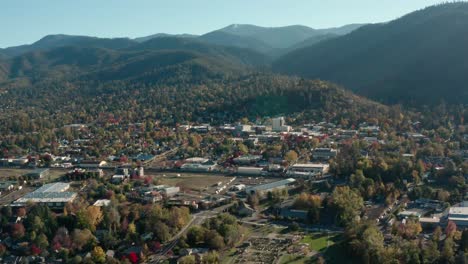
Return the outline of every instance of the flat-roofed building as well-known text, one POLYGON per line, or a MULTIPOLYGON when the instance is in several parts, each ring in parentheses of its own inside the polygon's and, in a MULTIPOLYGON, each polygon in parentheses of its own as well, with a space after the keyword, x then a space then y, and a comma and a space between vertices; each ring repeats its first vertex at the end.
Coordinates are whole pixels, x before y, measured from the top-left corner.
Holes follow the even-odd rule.
POLYGON ((263 158, 261 155, 244 155, 233 159, 234 163, 239 164, 247 165, 248 164, 253 164, 259 161, 263 158))
POLYGON ((337 156, 338 151, 336 149, 328 148, 315 148, 312 152, 313 159, 322 160, 328 160, 337 156))
POLYGON ((297 181, 296 180, 292 178, 282 180, 278 181, 254 186, 250 186, 246 188, 246 193, 249 194, 257 194, 262 195, 266 193, 271 191, 284 189, 289 186, 295 183, 297 181))
POLYGON ((27 173, 25 176, 29 178, 36 179, 41 179, 46 177, 50 175, 50 170, 46 168, 42 168, 40 169, 36 169, 31 172, 27 173))
POLYGON ((238 175, 255 176, 261 176, 262 174, 268 172, 263 169, 265 168, 257 167, 238 167, 237 169, 237 173, 238 175))
POLYGON ((439 225, 440 223, 440 218, 438 217, 421 217, 420 216, 419 221, 422 227, 435 227, 439 225))
POLYGON ((462 226, 467 227, 468 225, 468 207, 451 207, 449 210, 448 219, 449 221, 453 221, 458 226, 462 226))
POLYGON ((203 172, 208 172, 212 171, 216 169, 216 165, 214 164, 206 164, 190 163, 186 163, 181 166, 180 169, 184 171, 203 172))
POLYGON ((187 158, 185 161, 185 163, 198 164, 204 164, 209 162, 210 160, 206 158, 198 157, 194 157, 190 158, 187 158))
POLYGON ((317 163, 311 163, 299 164, 299 163, 293 165, 289 167, 286 173, 288 176, 293 177, 306 178, 323 176, 322 175, 329 172, 329 164, 317 163))
POLYGON ((2 181, 4 182, 0 182, 0 193, 10 191, 15 189, 15 185, 16 186, 18 185, 17 181, 2 181))
POLYGON ((284 139, 284 136, 280 134, 276 133, 266 133, 262 134, 253 136, 250 136, 258 139, 256 140, 261 143, 272 143, 279 142, 284 139))
POLYGON ((160 192, 164 194, 164 196, 169 197, 171 197, 175 195, 180 192, 180 187, 174 186, 159 185, 154 187, 160 192))
POLYGON ((107 163, 106 161, 94 160, 84 160, 86 161, 81 161, 79 165, 78 163, 78 167, 83 168, 96 169, 101 167, 107 165, 107 163))
POLYGON ((409 210, 405 210, 397 214, 400 219, 412 218, 410 217, 418 218, 418 219, 423 215, 423 211, 422 210, 414 209, 407 209, 409 210))
POLYGON ((17 159, 13 159, 9 160, 9 165, 16 166, 23 166, 27 164, 28 163, 28 159, 26 158, 15 158, 17 159))
POLYGON ((117 174, 116 174, 112 176, 111 181, 112 183, 117 184, 118 184, 122 183, 127 180, 128 176, 117 174))
POLYGON ((44 204, 52 208, 62 208, 68 203, 73 201, 77 196, 77 192, 70 192, 66 191, 71 187, 69 183, 58 182, 44 185, 33 192, 29 193, 15 201, 11 206, 23 206, 30 202, 44 204))

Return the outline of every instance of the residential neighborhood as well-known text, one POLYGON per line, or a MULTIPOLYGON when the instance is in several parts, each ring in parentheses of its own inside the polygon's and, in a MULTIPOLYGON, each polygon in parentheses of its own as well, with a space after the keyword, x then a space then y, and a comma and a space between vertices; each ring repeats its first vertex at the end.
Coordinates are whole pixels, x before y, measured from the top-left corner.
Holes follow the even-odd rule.
MULTIPOLYGON (((446 229, 450 224, 460 228, 465 226, 468 204, 465 200, 464 185, 467 170, 465 153, 466 137, 457 138, 452 136, 441 145, 452 153, 445 155, 424 151, 424 147, 440 141, 436 135, 412 127, 412 131, 385 132, 377 125, 364 123, 355 128, 324 122, 288 127, 284 117, 272 118, 269 123, 251 125, 227 124, 220 126, 190 124, 177 127, 154 127, 155 135, 164 134, 150 145, 143 136, 144 130, 131 125, 132 136, 121 150, 110 155, 96 154, 91 147, 98 141, 107 144, 103 149, 110 148, 121 140, 111 138, 103 141, 90 125, 74 125, 76 138, 63 138, 52 152, 36 153, 2 159, 0 190, 3 220, 2 244, 9 255, 3 255, 4 260, 24 260, 24 253, 32 248, 40 253, 33 261, 53 260, 57 263, 63 262, 65 246, 57 242, 59 234, 48 233, 56 244, 44 240, 40 246, 29 232, 47 232, 36 229, 35 224, 45 225, 47 221, 54 221, 54 225, 72 225, 76 232, 90 230, 88 242, 107 250, 107 258, 126 259, 131 262, 156 263, 194 257, 199 262, 210 254, 216 254, 216 258, 231 259, 231 263, 241 263, 263 254, 272 261, 293 257, 300 259, 329 257, 323 249, 314 251, 315 246, 304 241, 324 238, 320 234, 332 235, 337 246, 344 235, 343 223, 346 209, 340 213, 333 209, 351 202, 356 203, 351 214, 365 221, 373 221, 385 238, 385 244, 391 244, 401 231, 419 226, 411 235, 427 241, 436 228, 446 229), (209 229, 208 222, 227 217, 248 236, 233 238, 229 243, 238 253, 223 250, 227 242, 215 245, 208 241, 192 241, 198 226, 209 229), (385 163, 388 157, 396 158, 401 167, 409 166, 397 183, 388 183, 380 187, 363 174, 374 173, 370 163, 385 163), (143 227, 135 213, 148 214, 153 210, 166 210, 170 214, 184 214, 178 223, 155 219, 155 229, 143 227), (454 175, 448 183, 458 196, 439 187, 441 175, 449 171, 454 175), (274 247, 280 246, 285 253, 278 254, 258 245, 269 243, 274 247), (113 235, 122 238, 109 245, 99 238, 113 235), (353 171, 347 167, 353 158, 357 160, 357 169, 353 171), (337 198, 351 194, 359 196, 346 198, 339 205, 337 198), (139 234, 140 238, 125 234, 131 226, 134 235, 139 234), (45 207, 48 212, 49 219, 43 219, 45 207), (346 170, 350 172, 346 177, 340 177, 346 170), (19 233, 5 231, 19 228, 19 233), (407 136, 418 132, 421 136, 407 136), (376 141, 369 141, 369 137, 375 137, 376 141), (358 193, 348 188, 357 188, 358 193), (34 213, 40 217, 32 219, 34 213)), ((71 258, 85 260, 94 253, 83 247, 73 249, 71 258)))

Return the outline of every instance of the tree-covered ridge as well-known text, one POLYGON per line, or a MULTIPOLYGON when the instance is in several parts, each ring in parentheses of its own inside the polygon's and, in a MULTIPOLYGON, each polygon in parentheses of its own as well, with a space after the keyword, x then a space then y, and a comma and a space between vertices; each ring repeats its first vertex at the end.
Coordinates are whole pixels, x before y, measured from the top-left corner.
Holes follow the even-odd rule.
POLYGON ((156 119, 171 124, 188 121, 201 121, 219 123, 236 121, 244 117, 255 118, 281 114, 296 115, 298 119, 323 118, 331 120, 349 119, 353 122, 387 111, 385 107, 356 96, 331 83, 299 79, 259 72, 245 66, 258 60, 249 51, 237 48, 212 46, 188 39, 176 38, 156 38, 130 48, 117 50, 80 47, 63 47, 46 51, 31 52, 6 61, 4 65, 7 73, 6 81, 0 82, 0 99, 6 125, 3 129, 6 133, 24 130, 34 132, 38 126, 59 127, 72 122, 87 123, 96 121, 100 116, 109 114, 128 122, 156 119), (25 119, 21 115, 27 116, 29 125, 17 125, 25 119), (37 121, 41 125, 31 125, 37 121))
MULTIPOLYGON (((47 49, 38 49, 7 59, 0 59, 0 85, 5 87, 5 83, 15 82, 19 78, 27 78, 20 81, 34 81, 45 79, 72 78, 88 73, 108 69, 123 69, 128 76, 141 74, 149 70, 183 62, 197 58, 202 61, 210 61, 206 65, 223 70, 244 70, 249 67, 266 65, 270 62, 265 55, 251 50, 233 47, 227 47, 209 44, 197 40, 172 37, 162 37, 144 42, 118 48, 113 45, 105 45, 97 46, 78 43, 47 49)), ((123 78, 119 75, 123 72, 111 72, 118 78, 123 78)))
POLYGON ((386 107, 356 96, 333 84, 321 81, 310 81, 266 74, 229 75, 224 73, 217 75, 196 63, 187 63, 163 69, 157 72, 158 79, 152 75, 136 80, 112 80, 108 81, 90 80, 77 80, 66 82, 46 81, 22 88, 10 89, 0 96, 3 107, 5 126, 1 128, 6 132, 11 129, 18 132, 20 128, 30 130, 19 124, 23 113, 29 117, 28 123, 41 120, 42 125, 49 123, 48 127, 59 126, 75 122, 87 123, 95 121, 103 114, 111 114, 124 121, 132 122, 148 119, 155 119, 172 124, 187 121, 204 121, 218 123, 235 121, 243 117, 254 118, 282 114, 297 116, 298 121, 313 118, 322 118, 332 120, 349 119, 356 122, 388 111, 386 107))
POLYGON ((452 102, 464 103, 468 102, 466 84, 467 61, 468 33, 468 3, 459 2, 434 6, 415 12, 388 23, 369 25, 363 27, 347 35, 335 38, 301 49, 296 50, 284 56, 274 63, 274 67, 277 71, 312 78, 321 78, 339 83, 356 92, 378 100, 392 103, 399 102, 420 104, 437 103, 442 99, 452 102))

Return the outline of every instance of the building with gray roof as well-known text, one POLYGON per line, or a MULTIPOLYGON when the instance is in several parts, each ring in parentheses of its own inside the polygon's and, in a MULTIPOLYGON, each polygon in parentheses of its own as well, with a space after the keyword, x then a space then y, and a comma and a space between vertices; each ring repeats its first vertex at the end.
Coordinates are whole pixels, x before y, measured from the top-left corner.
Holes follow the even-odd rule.
POLYGON ((27 194, 21 198, 13 202, 12 206, 23 206, 30 202, 35 203, 39 203, 44 204, 52 208, 62 208, 68 203, 73 201, 77 196, 77 192, 71 192, 67 191, 70 187, 69 183, 56 182, 56 183, 47 184, 30 193, 27 194))

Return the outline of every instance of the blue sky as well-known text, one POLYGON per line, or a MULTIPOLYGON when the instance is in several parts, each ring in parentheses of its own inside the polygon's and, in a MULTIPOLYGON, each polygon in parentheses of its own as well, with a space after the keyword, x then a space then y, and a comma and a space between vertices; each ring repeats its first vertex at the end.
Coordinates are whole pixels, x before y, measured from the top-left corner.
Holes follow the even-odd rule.
POLYGON ((138 37, 162 32, 169 33, 183 33, 202 34, 234 23, 245 24, 254 24, 262 26, 281 26, 299 24, 317 28, 333 27, 351 23, 372 23, 392 20, 412 11, 431 5, 442 2, 438 0, 228 0, 68 0, 0 0, 0 47, 5 47, 23 44, 31 43, 48 34, 63 34, 86 35, 104 37, 138 37))

